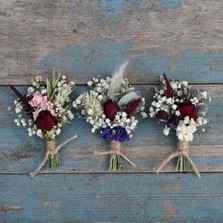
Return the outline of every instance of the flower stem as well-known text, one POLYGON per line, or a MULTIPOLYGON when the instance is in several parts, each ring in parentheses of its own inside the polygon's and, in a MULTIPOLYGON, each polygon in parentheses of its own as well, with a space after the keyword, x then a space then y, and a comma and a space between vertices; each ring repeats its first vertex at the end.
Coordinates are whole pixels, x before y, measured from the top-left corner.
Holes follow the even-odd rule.
POLYGON ((57 154, 55 155, 49 155, 48 160, 48 166, 51 170, 51 168, 56 168, 60 167, 61 163, 60 162, 59 155, 57 154))
POLYGON ((121 157, 118 155, 114 153, 112 155, 111 153, 110 159, 109 166, 108 170, 111 171, 117 171, 122 170, 122 164, 121 157))
POLYGON ((177 164, 175 170, 175 171, 184 172, 185 172, 191 169, 191 165, 189 161, 185 156, 182 155, 178 157, 177 164))

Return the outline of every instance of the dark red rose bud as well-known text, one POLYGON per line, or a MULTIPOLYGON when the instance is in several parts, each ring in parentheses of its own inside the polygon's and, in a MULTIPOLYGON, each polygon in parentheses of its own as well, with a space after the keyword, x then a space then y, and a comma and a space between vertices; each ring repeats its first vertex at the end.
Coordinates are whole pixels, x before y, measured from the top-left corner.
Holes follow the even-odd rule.
POLYGON ((193 118, 196 121, 198 117, 196 107, 194 104, 190 103, 179 103, 178 106, 178 110, 180 111, 181 115, 183 118, 187 116, 191 119, 193 118))
POLYGON ((56 119, 49 111, 45 110, 46 111, 41 111, 38 116, 36 122, 37 128, 42 130, 45 131, 49 131, 57 124, 57 120, 56 119))
POLYGON ((142 99, 140 98, 138 98, 132 101, 127 104, 124 111, 125 111, 128 117, 132 116, 137 111, 139 107, 142 102, 142 99))
POLYGON ((103 110, 104 108, 104 113, 106 116, 108 118, 113 121, 114 120, 117 113, 117 112, 121 111, 120 107, 119 107, 118 103, 111 100, 108 100, 108 101, 104 103, 103 110))
POLYGON ((161 110, 157 112, 156 117, 157 118, 162 121, 164 121, 168 120, 168 113, 165 111, 161 110))

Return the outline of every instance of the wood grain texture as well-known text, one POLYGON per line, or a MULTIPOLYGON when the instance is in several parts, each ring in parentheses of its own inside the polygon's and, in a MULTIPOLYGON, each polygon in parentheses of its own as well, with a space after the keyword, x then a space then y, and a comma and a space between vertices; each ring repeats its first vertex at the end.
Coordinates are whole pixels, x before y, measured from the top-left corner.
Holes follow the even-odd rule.
MULTIPOLYGON (((0 152, 0 223, 47 223, 99 222, 223 222, 222 212, 223 136, 223 49, 222 45, 223 29, 223 0, 105 0, 49 0, 45 1, 33 0, 0 0, 0 152), (130 62, 126 72, 131 83, 135 85, 146 98, 148 112, 153 93, 153 86, 158 76, 165 72, 171 78, 186 80, 209 92, 212 98, 209 108, 208 117, 209 121, 205 133, 197 132, 189 153, 201 172, 203 178, 199 179, 192 173, 182 174, 174 172, 175 160, 169 163, 159 175, 154 174, 153 168, 175 149, 176 139, 173 132, 168 138, 162 134, 163 124, 149 118, 139 122, 138 128, 131 140, 123 144, 125 154, 138 164, 139 168, 134 172, 125 161, 123 173, 107 173, 108 157, 100 157, 93 155, 95 150, 104 151, 109 149, 109 145, 97 135, 90 132, 91 126, 83 120, 75 118, 71 124, 64 129, 58 139, 59 143, 74 134, 78 135, 77 141, 69 142, 61 152, 62 168, 55 170, 43 169, 39 175, 32 179, 27 175, 43 160, 45 149, 43 141, 36 137, 30 138, 25 129, 17 128, 13 121, 16 116, 12 108, 15 97, 7 85, 29 85, 32 77, 40 73, 44 76, 51 75, 54 68, 82 86, 93 77, 104 77, 110 75, 115 68, 129 58, 130 62)), ((73 99, 87 88, 79 85, 73 95, 73 99)), ((19 88, 24 91, 25 86, 19 88)))
POLYGON ((173 174, 164 174, 160 175, 152 174, 63 174, 41 175, 31 180, 27 175, 1 175, 1 184, 0 221, 3 223, 7 222, 26 223, 30 222, 40 223, 53 222, 60 223, 83 222, 124 222, 128 223, 143 222, 202 222, 206 223, 223 221, 222 212, 223 199, 222 198, 222 188, 223 180, 222 173, 214 173, 210 174, 204 174, 203 178, 199 179, 189 174, 184 174, 180 176, 173 174))
POLYGON ((36 0, 31 1, 27 0, 20 1, 16 0, 0 0, 0 72, 0 84, 4 85, 11 84, 29 84, 27 77, 39 74, 51 73, 54 68, 65 73, 80 83, 84 83, 92 76, 101 76, 110 75, 113 70, 126 59, 132 59, 128 72, 131 83, 154 83, 156 77, 164 72, 181 78, 188 74, 188 81, 198 83, 222 83, 223 62, 222 45, 223 29, 222 0, 205 1, 199 0, 186 0, 162 1, 154 0, 150 1, 144 0, 140 1, 132 0, 128 1, 102 0, 85 1, 55 0, 42 1, 36 0), (140 75, 140 80, 135 76, 140 75))
MULTIPOLYGON (((0 167, 1 173, 28 173, 39 164, 44 156, 45 151, 45 147, 43 142, 40 138, 28 136, 26 129, 19 128, 12 122, 16 116, 13 110, 7 111, 8 106, 12 106, 14 96, 10 89, 6 87, 0 87, 0 98, 3 105, 0 110, 1 124, 0 134, 2 138, 0 149, 0 159, 1 157, 0 167)), ((108 163, 108 156, 98 156, 94 155, 94 150, 105 151, 109 149, 109 144, 100 138, 99 133, 92 134, 90 130, 91 126, 83 120, 76 118, 71 124, 67 126, 58 138, 58 141, 61 142, 72 135, 77 134, 78 138, 66 146, 60 153, 63 163, 63 167, 55 171, 60 173, 87 172, 106 172, 108 163)), ((223 131, 222 125, 223 121, 222 115, 223 99, 223 90, 222 85, 206 85, 198 87, 207 90, 213 99, 209 105, 208 118, 210 122, 206 126, 206 133, 198 132, 195 135, 195 139, 191 144, 191 149, 190 153, 192 158, 199 168, 201 172, 223 171, 222 161, 223 157, 223 141, 222 137, 223 131)), ((176 138, 173 132, 169 137, 164 136, 162 132, 164 127, 163 123, 157 124, 157 121, 150 118, 144 120, 140 120, 138 127, 132 139, 127 142, 123 143, 125 153, 138 164, 139 168, 137 171, 142 172, 153 172, 153 167, 157 165, 169 154, 176 149, 176 138)), ((135 86, 141 91, 147 102, 146 111, 148 112, 150 104, 152 100, 153 93, 153 86, 145 85, 135 86)), ((174 172, 174 161, 164 168, 164 171, 170 172, 174 172)), ((80 86, 75 89, 74 98, 81 92, 88 89, 80 86)), ((132 171, 131 167, 124 161, 124 167, 125 171, 132 171)), ((42 172, 55 172, 54 170, 47 171, 46 169, 42 172)))

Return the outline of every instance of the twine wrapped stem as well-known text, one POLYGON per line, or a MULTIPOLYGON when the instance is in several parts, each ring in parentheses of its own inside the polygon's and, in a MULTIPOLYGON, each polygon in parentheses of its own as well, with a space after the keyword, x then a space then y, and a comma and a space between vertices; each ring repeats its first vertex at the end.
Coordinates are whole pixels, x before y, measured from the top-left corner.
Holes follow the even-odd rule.
POLYGON ((172 159, 176 157, 182 156, 180 157, 185 158, 188 160, 192 167, 196 175, 200 178, 201 176, 198 169, 191 159, 189 155, 189 142, 188 142, 185 140, 179 140, 177 146, 177 151, 174 152, 169 155, 159 166, 155 169, 156 173, 159 173, 166 164, 172 159))
POLYGON ((94 154, 97 155, 115 155, 119 157, 119 156, 123 158, 125 160, 135 169, 137 168, 137 165, 121 152, 122 148, 122 144, 120 142, 113 140, 112 139, 110 146, 111 150, 106 152, 101 152, 95 151, 94 154))
POLYGON ((57 154, 61 148, 67 144, 69 142, 75 139, 76 137, 77 139, 77 135, 75 135, 70 138, 66 140, 62 143, 58 145, 56 145, 56 141, 54 140, 50 141, 46 141, 46 145, 47 151, 45 155, 45 157, 42 162, 34 171, 29 174, 32 178, 33 177, 38 174, 48 160, 49 156, 53 156, 57 155, 57 154))

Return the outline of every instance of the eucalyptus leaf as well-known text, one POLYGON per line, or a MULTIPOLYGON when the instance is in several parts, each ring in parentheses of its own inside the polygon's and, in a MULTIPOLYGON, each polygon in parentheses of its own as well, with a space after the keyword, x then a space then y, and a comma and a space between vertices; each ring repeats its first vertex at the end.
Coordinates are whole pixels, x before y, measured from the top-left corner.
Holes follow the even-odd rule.
POLYGON ((122 106, 128 104, 129 102, 134 100, 138 98, 139 95, 134 91, 132 91, 130 92, 121 98, 118 102, 119 106, 122 106))

